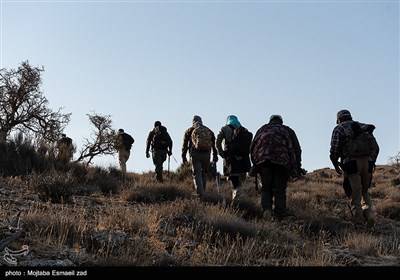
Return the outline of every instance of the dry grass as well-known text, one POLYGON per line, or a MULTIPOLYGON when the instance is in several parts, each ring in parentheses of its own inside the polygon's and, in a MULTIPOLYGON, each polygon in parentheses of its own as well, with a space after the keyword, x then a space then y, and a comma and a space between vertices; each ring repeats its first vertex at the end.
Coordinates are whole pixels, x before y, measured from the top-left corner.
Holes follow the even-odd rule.
POLYGON ((205 198, 200 201, 194 195, 193 182, 184 168, 165 176, 164 184, 156 183, 153 172, 139 174, 131 173, 124 181, 116 170, 89 169, 70 172, 53 171, 49 173, 32 175, 27 179, 16 177, 4 177, 0 183, 0 218, 5 223, 19 212, 25 234, 9 245, 16 250, 26 243, 30 246, 30 253, 19 260, 19 264, 30 266, 56 259, 77 266, 170 266, 186 267, 207 266, 239 266, 243 267, 268 266, 372 266, 383 265, 398 266, 400 262, 399 224, 400 210, 400 187, 398 183, 399 174, 397 166, 389 165, 377 167, 371 192, 377 215, 377 224, 372 230, 359 232, 353 230, 347 206, 347 199, 341 186, 341 179, 332 169, 326 168, 309 173, 304 179, 289 183, 287 194, 287 205, 291 216, 281 222, 263 220, 260 199, 251 178, 244 186, 245 196, 241 202, 232 204, 230 183, 223 182, 221 190, 217 192, 214 182, 208 182, 205 198), (72 197, 69 201, 59 198, 61 192, 72 197), (50 199, 53 195, 43 190, 50 190, 57 193, 57 199, 50 199), (41 199, 45 192, 47 199, 41 199))

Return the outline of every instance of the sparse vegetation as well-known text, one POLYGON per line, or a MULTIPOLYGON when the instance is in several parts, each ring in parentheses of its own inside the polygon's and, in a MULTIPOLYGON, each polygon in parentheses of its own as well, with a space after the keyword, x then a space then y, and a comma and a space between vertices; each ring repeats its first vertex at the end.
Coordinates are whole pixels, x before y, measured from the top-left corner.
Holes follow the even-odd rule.
MULTIPOLYGON (((393 165, 377 166, 371 191, 377 215, 377 225, 371 230, 362 232, 354 231, 347 206, 347 200, 341 185, 341 177, 332 169, 326 168, 310 172, 303 178, 289 184, 287 194, 287 204, 291 215, 280 222, 263 219, 258 195, 252 178, 244 185, 245 197, 238 203, 232 204, 230 184, 224 180, 221 190, 217 192, 214 181, 209 181, 204 198, 200 201, 194 195, 193 184, 186 166, 166 175, 164 184, 156 182, 153 171, 141 174, 131 173, 124 179, 114 167, 108 170, 76 163, 71 163, 44 171, 33 167, 28 175, 22 167, 23 177, 4 173, 0 183, 0 220, 4 222, 0 240, 6 236, 6 223, 19 213, 20 226, 25 232, 8 245, 11 249, 18 250, 25 244, 29 245, 30 253, 17 259, 20 265, 133 266, 353 266, 398 266, 400 262, 399 224, 400 204, 399 174, 393 165), (54 255, 58 262, 54 265, 54 255)), ((38 166, 44 165, 39 158, 38 166)))

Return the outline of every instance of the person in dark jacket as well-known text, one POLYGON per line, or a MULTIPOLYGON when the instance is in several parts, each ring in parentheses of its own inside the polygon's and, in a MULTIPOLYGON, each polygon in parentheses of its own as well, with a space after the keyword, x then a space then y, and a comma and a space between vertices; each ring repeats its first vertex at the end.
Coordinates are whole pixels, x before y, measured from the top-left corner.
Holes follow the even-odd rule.
POLYGON ((226 120, 226 125, 222 127, 217 136, 216 141, 216 146, 218 153, 223 159, 223 170, 224 176, 228 176, 229 179, 233 188, 232 193, 232 200, 234 201, 239 199, 242 194, 242 185, 246 178, 246 174, 250 169, 251 165, 249 156, 250 150, 250 146, 252 138, 252 134, 246 128, 242 126, 238 119, 235 115, 229 115, 226 120), (235 146, 236 141, 233 141, 234 137, 245 133, 247 138, 241 143, 237 143, 240 147, 235 146))
POLYGON ((150 150, 151 148, 153 163, 155 166, 156 180, 159 182, 163 182, 163 163, 166 161, 167 157, 172 155, 172 150, 173 142, 168 132, 166 127, 162 125, 160 121, 156 121, 154 124, 154 128, 149 133, 146 142, 146 157, 149 158, 150 156, 150 150))
POLYGON ((123 130, 122 128, 118 130, 118 132, 114 145, 115 149, 118 151, 120 167, 123 175, 126 175, 126 162, 129 160, 131 148, 134 142, 134 140, 132 136, 127 133, 124 132, 124 128, 123 130))
POLYGON ((371 199, 368 191, 370 187, 372 179, 372 175, 375 168, 375 163, 379 153, 379 146, 373 154, 360 156, 350 156, 347 149, 348 139, 354 136, 355 132, 354 127, 357 127, 362 130, 372 134, 375 128, 374 125, 354 121, 349 110, 341 110, 337 113, 336 120, 336 125, 332 132, 330 147, 330 159, 337 173, 344 176, 343 183, 345 187, 349 185, 350 189, 349 195, 354 227, 357 229, 372 228, 375 223, 375 218, 371 199))
POLYGON ((263 209, 265 218, 269 219, 273 218, 279 220, 283 219, 287 215, 286 198, 286 192, 289 176, 298 177, 299 173, 298 166, 290 134, 286 128, 282 125, 283 121, 281 115, 272 115, 269 122, 261 127, 256 133, 250 147, 251 157, 253 163, 256 167, 257 172, 260 174, 262 186, 261 193, 261 205, 263 209))

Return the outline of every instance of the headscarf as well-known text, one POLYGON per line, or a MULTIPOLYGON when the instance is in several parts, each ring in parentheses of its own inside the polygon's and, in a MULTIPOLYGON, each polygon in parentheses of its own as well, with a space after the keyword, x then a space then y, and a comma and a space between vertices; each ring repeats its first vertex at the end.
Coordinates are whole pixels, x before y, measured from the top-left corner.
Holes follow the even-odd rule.
POLYGON ((226 124, 228 125, 232 125, 234 128, 238 128, 242 126, 241 125, 238 119, 235 115, 229 115, 226 120, 226 124))

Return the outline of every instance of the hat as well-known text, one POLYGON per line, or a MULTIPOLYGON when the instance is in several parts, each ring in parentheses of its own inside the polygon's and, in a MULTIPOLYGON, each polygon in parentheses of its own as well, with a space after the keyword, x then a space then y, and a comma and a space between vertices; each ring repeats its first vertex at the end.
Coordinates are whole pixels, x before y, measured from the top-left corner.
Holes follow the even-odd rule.
POLYGON ((351 114, 350 111, 346 110, 340 110, 337 114, 337 119, 342 118, 351 118, 351 114))
POLYGON ((62 137, 66 137, 66 134, 61 134, 62 137))
POLYGON ((202 124, 202 120, 200 116, 196 115, 194 115, 192 120, 192 124, 195 125, 197 123, 202 124))
POLYGON ((270 120, 270 122, 274 120, 278 120, 282 123, 283 123, 283 119, 282 119, 281 115, 280 115, 274 114, 276 115, 271 115, 270 120))
POLYGON ((118 132, 119 134, 123 134, 124 132, 124 130, 123 129, 119 129, 118 132))
POLYGON ((227 118, 226 123, 227 125, 231 125, 236 128, 239 128, 241 125, 236 116, 234 115, 229 115, 227 118))
POLYGON ((154 127, 161 126, 161 122, 160 121, 156 121, 154 124, 154 127))

